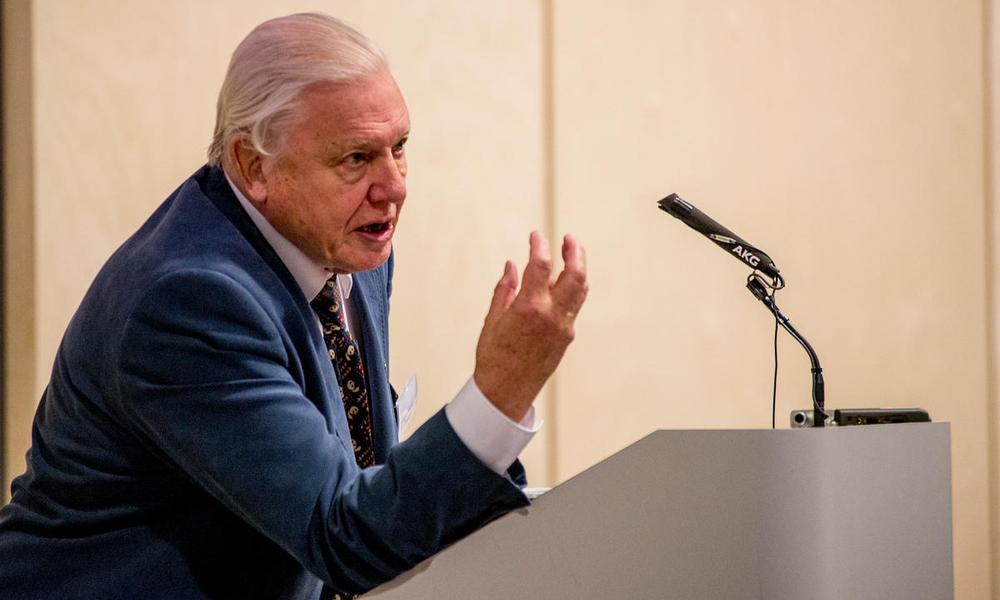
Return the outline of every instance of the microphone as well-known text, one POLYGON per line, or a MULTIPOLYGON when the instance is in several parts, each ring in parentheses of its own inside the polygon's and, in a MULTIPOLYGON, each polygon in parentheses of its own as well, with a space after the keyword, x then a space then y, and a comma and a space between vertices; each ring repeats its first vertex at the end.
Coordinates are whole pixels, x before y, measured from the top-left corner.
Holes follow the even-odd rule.
MULTIPOLYGON (((827 416, 825 412, 825 385, 819 360, 812 347, 790 322, 774 302, 774 292, 784 287, 784 281, 778 269, 770 257, 709 217, 674 193, 660 200, 657 204, 661 209, 682 221, 756 271, 748 277, 747 289, 771 311, 778 323, 806 350, 811 363, 813 408, 813 418, 812 427, 824 427, 827 416), (770 285, 763 281, 761 274, 769 277, 773 280, 770 285), (768 286, 772 291, 768 292, 768 286)), ((777 375, 777 361, 775 367, 775 382, 777 375)))
POLYGON ((704 235, 717 245, 742 262, 753 269, 761 272, 780 284, 783 280, 778 269, 771 258, 764 252, 744 240, 703 213, 698 209, 674 193, 658 201, 658 205, 661 209, 682 221, 690 227, 704 235))

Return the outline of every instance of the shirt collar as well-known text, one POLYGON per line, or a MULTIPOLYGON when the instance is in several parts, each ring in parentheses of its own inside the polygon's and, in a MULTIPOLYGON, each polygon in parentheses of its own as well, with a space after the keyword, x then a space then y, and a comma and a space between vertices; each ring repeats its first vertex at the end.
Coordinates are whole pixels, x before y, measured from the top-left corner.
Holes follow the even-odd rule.
MULTIPOLYGON (((296 281, 306 298, 311 301, 322 289, 332 273, 324 266, 309 257, 290 241, 279 233, 249 201, 226 173, 226 180, 243 208, 266 240, 271 246, 296 281)), ((343 299, 349 298, 353 284, 352 274, 338 274, 337 279, 343 299)))

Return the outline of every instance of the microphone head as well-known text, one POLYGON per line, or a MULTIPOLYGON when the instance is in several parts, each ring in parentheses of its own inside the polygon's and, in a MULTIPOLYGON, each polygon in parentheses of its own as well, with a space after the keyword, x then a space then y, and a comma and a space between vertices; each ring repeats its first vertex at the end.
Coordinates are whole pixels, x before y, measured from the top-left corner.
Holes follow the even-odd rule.
POLYGON ((658 201, 659 208, 675 217, 683 220, 691 215, 692 211, 696 210, 693 206, 685 201, 675 193, 673 193, 668 196, 658 201))
POLYGON ((701 233, 721 248, 738 260, 755 270, 764 274, 776 281, 781 281, 780 273, 773 261, 767 254, 747 242, 703 213, 693 205, 680 197, 675 192, 658 201, 659 208, 682 221, 693 229, 701 233))

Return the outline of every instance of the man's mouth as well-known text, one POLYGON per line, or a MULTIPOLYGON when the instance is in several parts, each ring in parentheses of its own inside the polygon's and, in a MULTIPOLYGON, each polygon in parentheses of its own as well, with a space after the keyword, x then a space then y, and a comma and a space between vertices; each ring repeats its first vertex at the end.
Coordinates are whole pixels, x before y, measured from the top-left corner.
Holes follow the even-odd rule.
POLYGON ((393 226, 392 219, 384 221, 369 223, 355 230, 373 241, 384 242, 392 235, 393 226))
POLYGON ((389 226, 389 222, 380 222, 378 223, 372 223, 365 226, 361 227, 361 231, 368 233, 377 234, 381 233, 387 230, 389 226))

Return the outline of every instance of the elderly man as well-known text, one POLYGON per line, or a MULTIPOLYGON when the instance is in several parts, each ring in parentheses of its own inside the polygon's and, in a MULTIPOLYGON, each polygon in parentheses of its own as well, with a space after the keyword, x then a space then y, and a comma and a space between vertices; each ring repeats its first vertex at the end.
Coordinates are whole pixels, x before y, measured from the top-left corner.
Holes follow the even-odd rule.
POLYGON ((328 16, 306 13, 269 21, 256 28, 236 49, 222 88, 209 163, 184 182, 106 263, 69 326, 36 417, 27 472, 14 482, 12 502, 0 512, 0 594, 5 598, 316 598, 360 593, 384 582, 505 511, 525 505, 523 470, 516 459, 536 428, 531 403, 562 357, 587 290, 583 249, 568 235, 562 243, 565 268, 553 281, 547 242, 534 232, 522 281, 508 262, 493 294, 478 345, 474 373, 455 399, 398 446, 394 399, 387 377, 387 319, 393 260, 391 242, 405 197, 407 108, 379 50, 360 34, 328 16))

